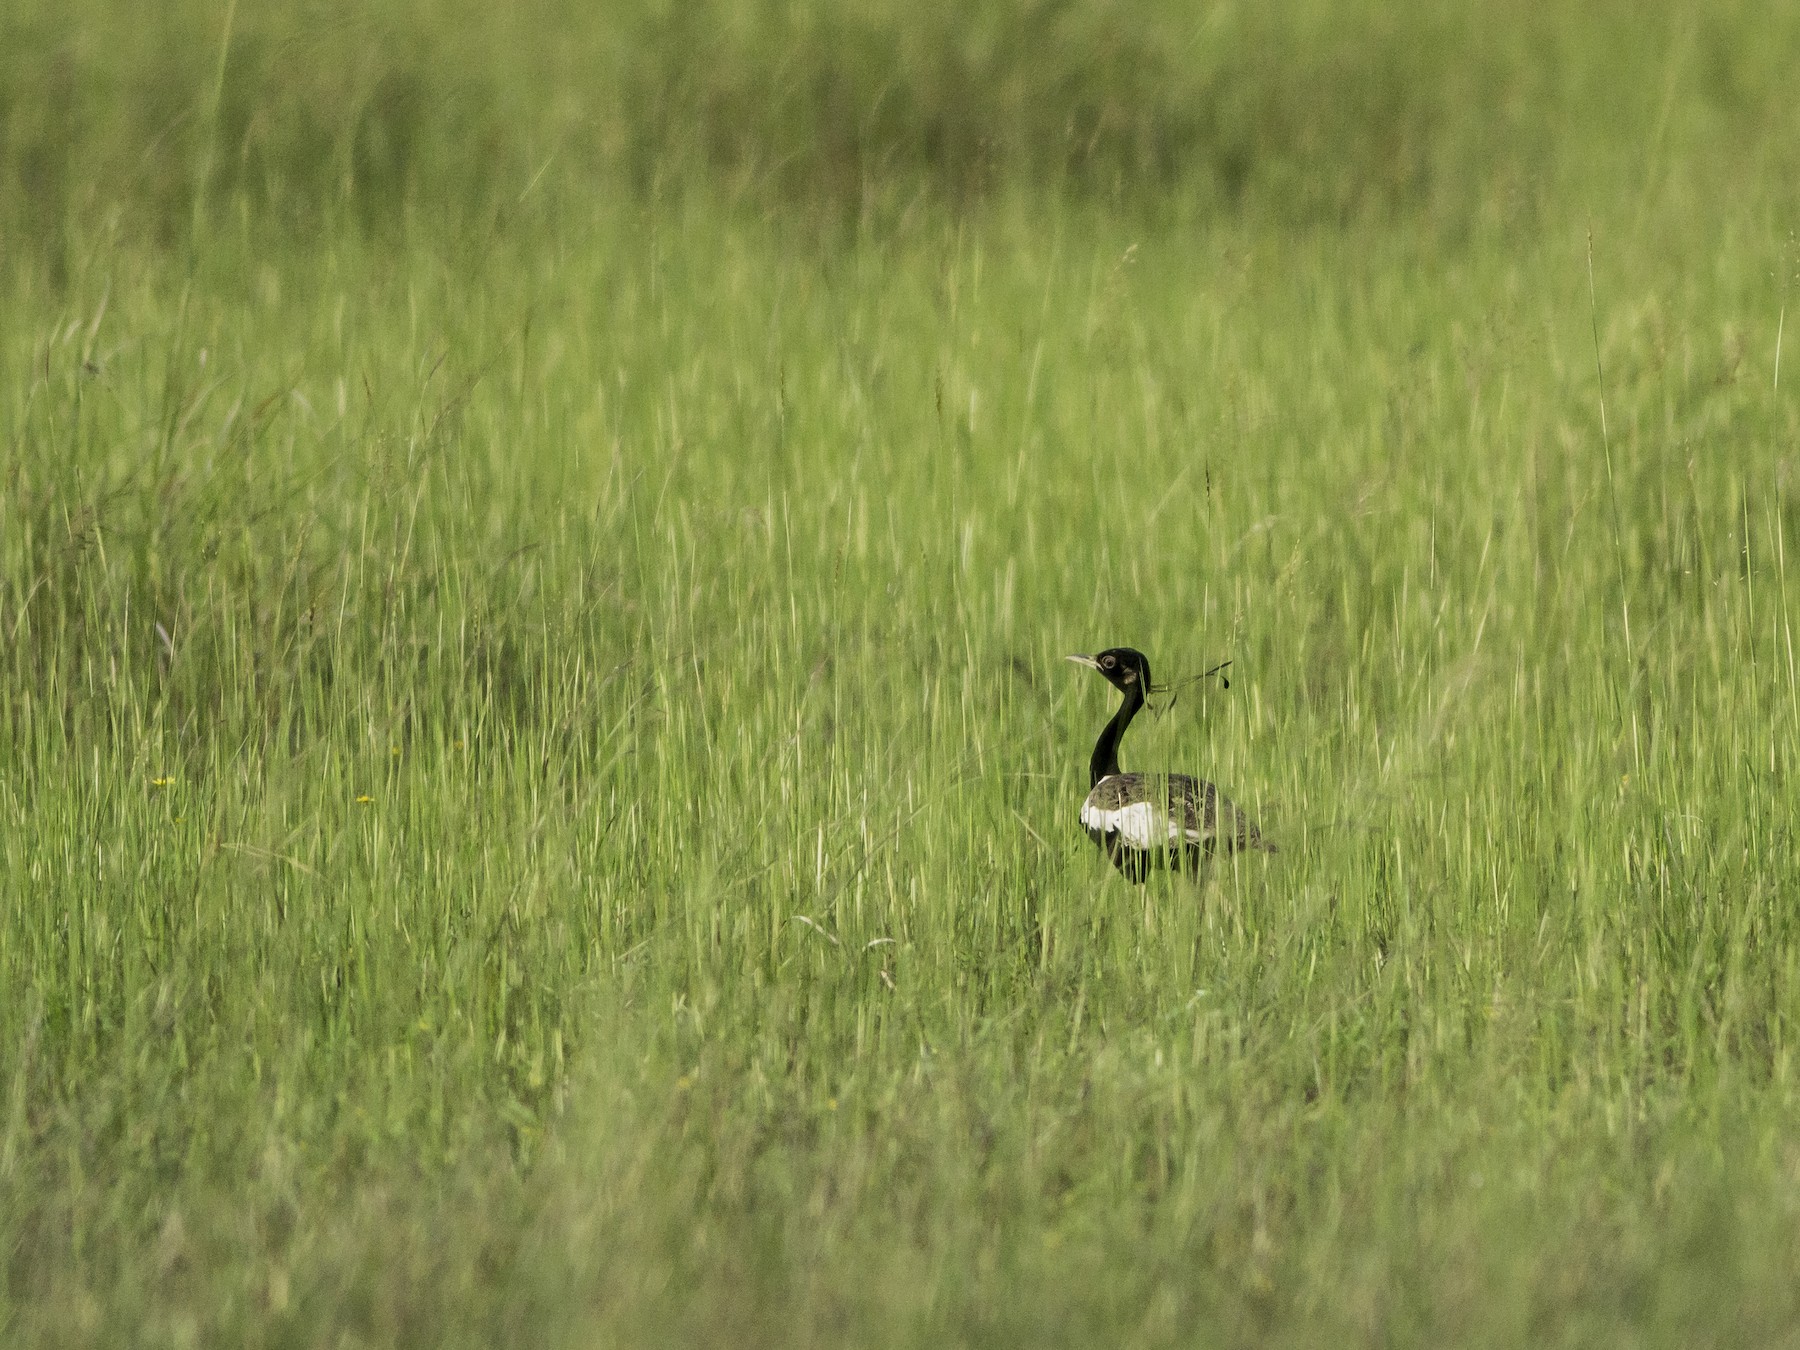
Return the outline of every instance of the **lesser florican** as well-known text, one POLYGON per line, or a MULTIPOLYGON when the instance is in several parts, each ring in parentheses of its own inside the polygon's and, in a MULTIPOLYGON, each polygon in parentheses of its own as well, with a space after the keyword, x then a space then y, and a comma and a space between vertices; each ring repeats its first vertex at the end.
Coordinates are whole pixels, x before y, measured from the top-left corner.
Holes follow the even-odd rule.
POLYGON ((1090 791, 1080 810, 1080 821, 1090 836, 1129 880, 1142 884, 1152 868, 1193 869, 1215 852, 1251 849, 1275 852, 1275 845, 1263 839, 1254 823, 1209 782, 1181 774, 1157 775, 1121 772, 1117 751, 1123 735, 1153 689, 1147 657, 1130 648, 1112 648, 1093 656, 1077 655, 1066 658, 1097 670, 1122 693, 1122 704, 1096 740, 1090 764, 1090 791))

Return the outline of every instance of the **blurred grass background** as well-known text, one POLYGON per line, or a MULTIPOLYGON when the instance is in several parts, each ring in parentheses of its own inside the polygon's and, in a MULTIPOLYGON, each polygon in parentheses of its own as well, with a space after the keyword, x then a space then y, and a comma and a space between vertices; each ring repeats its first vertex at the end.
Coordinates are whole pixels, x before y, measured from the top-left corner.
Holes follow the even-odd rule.
POLYGON ((12 227, 54 238, 72 215, 123 210, 144 231, 181 234, 198 199, 231 199, 275 223, 391 222, 413 212, 496 213, 534 192, 562 201, 601 190, 642 198, 709 181, 730 198, 841 215, 903 207, 917 195, 963 206, 1012 188, 1080 194, 1122 209, 1214 213, 1253 210, 1283 222, 1336 222, 1369 212, 1458 222, 1537 207, 1547 194, 1585 193, 1596 208, 1621 195, 1654 197, 1675 176, 1710 190, 1793 181, 1796 113, 1786 87, 1798 21, 1788 9, 1740 3, 1642 6, 1607 0, 1565 11, 1522 2, 1168 5, 1011 0, 977 6, 870 1, 830 6, 734 0, 590 7, 540 0, 499 7, 444 0, 346 6, 318 3, 230 6, 175 0, 150 14, 124 3, 20 1, 5 16, 0 159, 12 227))
POLYGON ((0 1340, 17 1345, 711 1344, 1792 1344, 1800 1226, 1793 778, 1800 736, 1784 538, 1800 529, 1800 427, 1779 356, 1796 266, 1799 16, 1757 6, 894 4, 166 4, 15 2, 0 18, 0 896, 0 1340), (1136 891, 1113 878, 1072 824, 1089 744, 1110 703, 1060 656, 1132 640, 1173 673, 1232 656, 1235 687, 1133 731, 1126 758, 1215 775, 1283 844, 1274 863, 1136 891))

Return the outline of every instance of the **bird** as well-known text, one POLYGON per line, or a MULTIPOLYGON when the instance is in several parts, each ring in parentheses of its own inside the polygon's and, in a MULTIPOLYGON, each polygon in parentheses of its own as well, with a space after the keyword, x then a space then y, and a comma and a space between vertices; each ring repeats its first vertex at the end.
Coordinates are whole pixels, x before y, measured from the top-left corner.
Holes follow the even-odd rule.
POLYGON ((1118 756, 1120 740, 1150 693, 1155 692, 1147 656, 1132 648, 1116 646, 1093 655, 1071 655, 1065 659, 1098 670, 1122 695, 1122 704, 1096 740, 1090 764, 1090 790, 1080 810, 1080 824, 1123 875, 1141 885, 1153 868, 1168 866, 1172 871, 1193 870, 1217 851, 1277 851, 1276 846, 1262 836, 1256 825, 1211 783, 1182 774, 1154 775, 1121 772, 1118 756))

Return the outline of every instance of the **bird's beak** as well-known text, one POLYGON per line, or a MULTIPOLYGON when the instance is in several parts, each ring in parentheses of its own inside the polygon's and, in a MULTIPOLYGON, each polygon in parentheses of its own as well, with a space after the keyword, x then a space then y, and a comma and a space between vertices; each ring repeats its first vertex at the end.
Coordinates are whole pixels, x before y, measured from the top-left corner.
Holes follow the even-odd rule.
POLYGON ((1070 655, 1065 658, 1066 660, 1095 669, 1099 669, 1097 661, 1093 657, 1085 655, 1070 655))

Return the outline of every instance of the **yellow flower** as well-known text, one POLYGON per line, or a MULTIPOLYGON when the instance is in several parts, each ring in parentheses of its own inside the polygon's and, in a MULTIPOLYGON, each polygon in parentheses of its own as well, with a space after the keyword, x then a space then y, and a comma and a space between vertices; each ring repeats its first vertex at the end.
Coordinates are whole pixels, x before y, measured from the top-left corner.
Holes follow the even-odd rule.
POLYGON ((174 784, 175 780, 174 776, 160 776, 151 778, 150 782, 153 787, 160 788, 166 788, 174 784))
POLYGON ((354 800, 359 804, 370 804, 373 800, 372 796, 365 794, 359 794, 354 800))

